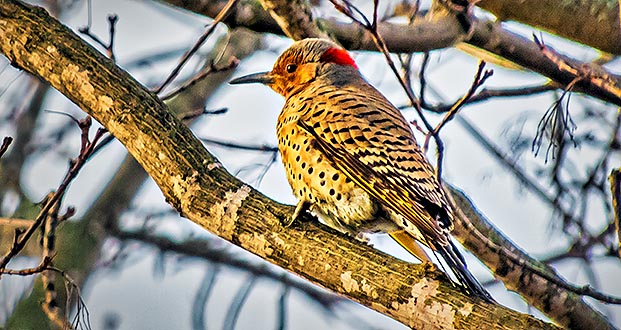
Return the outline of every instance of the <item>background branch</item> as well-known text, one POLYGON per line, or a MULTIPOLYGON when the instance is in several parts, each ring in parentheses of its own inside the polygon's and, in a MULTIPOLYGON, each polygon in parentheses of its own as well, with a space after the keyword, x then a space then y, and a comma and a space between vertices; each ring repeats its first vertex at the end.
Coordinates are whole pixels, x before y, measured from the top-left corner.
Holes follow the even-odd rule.
POLYGON ((497 305, 489 305, 465 296, 453 288, 444 276, 421 265, 409 264, 362 245, 356 241, 309 223, 293 228, 280 228, 280 220, 292 212, 292 208, 277 204, 230 176, 193 136, 187 127, 181 124, 162 103, 113 63, 84 43, 67 28, 58 23, 41 10, 31 8, 12 1, 0 3, 0 33, 6 42, 0 42, 0 49, 14 64, 47 81, 95 118, 123 143, 158 185, 171 205, 187 218, 219 236, 293 272, 388 315, 412 327, 422 327, 425 322, 436 322, 440 319, 428 320, 430 306, 437 306, 442 312, 436 316, 451 324, 457 324, 462 328, 533 328, 550 329, 554 326, 497 305), (33 36, 28 43, 24 42, 23 35, 33 36), (76 54, 69 58, 64 54, 76 54))
MULTIPOLYGON (((471 31, 466 35, 459 20, 455 16, 446 15, 433 20, 417 19, 411 24, 397 24, 386 22, 378 22, 377 28, 389 51, 399 53, 425 52, 430 50, 446 48, 461 42, 474 46, 549 78, 562 86, 566 86, 575 79, 574 75, 561 70, 542 53, 538 45, 533 41, 508 30, 499 23, 488 20, 471 19, 471 31)), ((317 19, 318 23, 333 37, 347 49, 376 51, 375 43, 367 30, 355 23, 344 23, 333 20, 323 20, 317 19)), ((257 5, 249 1, 238 5, 237 9, 223 22, 232 27, 244 26, 257 32, 267 32, 284 35, 277 22, 257 5)), ((226 1, 201 1, 190 4, 186 1, 174 0, 160 0, 178 7, 211 17, 217 15, 226 1)), ((607 88, 603 88, 587 80, 582 80, 576 84, 573 90, 621 106, 621 96, 610 92, 607 88)), ((621 87, 621 80, 619 76, 607 73, 612 85, 621 87)), ((567 62, 574 67, 579 67, 584 64, 567 57, 567 62)))

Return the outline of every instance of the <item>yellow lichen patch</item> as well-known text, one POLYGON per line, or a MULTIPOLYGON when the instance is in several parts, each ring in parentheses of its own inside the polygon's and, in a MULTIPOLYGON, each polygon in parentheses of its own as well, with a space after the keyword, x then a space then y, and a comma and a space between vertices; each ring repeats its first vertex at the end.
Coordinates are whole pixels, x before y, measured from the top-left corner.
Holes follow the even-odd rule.
POLYGON ((362 279, 361 282, 362 287, 362 291, 366 293, 369 296, 374 299, 377 299, 379 296, 375 288, 375 287, 368 283, 366 279, 362 279))
POLYGON ((104 95, 105 96, 99 96, 96 108, 98 112, 107 112, 112 108, 114 103, 112 99, 108 96, 104 95))
POLYGON ((328 271, 333 267, 329 264, 327 262, 324 266, 324 270, 327 271, 328 271))
POLYGON ((222 164, 218 162, 213 162, 215 163, 211 163, 207 165, 207 169, 210 171, 215 169, 218 168, 222 167, 222 164))
POLYGON ((280 237, 277 233, 272 233, 271 236, 272 241, 273 239, 274 244, 280 248, 284 248, 285 244, 285 241, 281 238, 280 237))
POLYGON ((353 292, 358 291, 360 290, 358 282, 354 279, 351 277, 352 273, 351 271, 347 271, 343 273, 340 275, 341 283, 346 292, 353 292))
MULTIPOLYGON (((45 57, 41 56, 42 55, 35 51, 36 52, 29 53, 27 58, 27 62, 34 68, 36 68, 37 73, 42 76, 48 76, 52 71, 52 61, 47 61, 45 57)), ((60 85, 60 80, 55 76, 54 82, 58 82, 60 85)), ((51 80, 50 83, 54 83, 51 80)))
POLYGON ((256 254, 262 257, 267 257, 271 255, 275 251, 271 247, 269 242, 265 238, 263 234, 254 233, 250 234, 246 233, 243 233, 239 236, 240 244, 243 248, 256 254))
POLYGON ((79 67, 73 64, 69 64, 66 68, 64 68, 61 74, 61 83, 69 90, 75 92, 79 94, 82 101, 89 106, 97 105, 96 104, 97 99, 94 93, 96 91, 90 81, 87 70, 81 71, 79 67))
POLYGON ((52 56, 54 56, 58 54, 58 51, 56 47, 52 45, 48 45, 46 48, 46 51, 52 56))
MULTIPOLYGON (((191 176, 185 178, 179 175, 170 177, 170 181, 172 188, 172 195, 176 197, 180 204, 182 212, 187 209, 189 204, 192 203, 192 197, 197 195, 198 192, 201 188, 197 181, 199 174, 197 171, 193 171, 191 176)), ((160 152, 160 156, 162 155, 160 152)))
POLYGON ((401 315, 410 320, 408 325, 415 329, 427 330, 428 329, 454 329, 454 323, 456 311, 450 304, 446 304, 435 301, 428 302, 427 300, 437 294, 439 285, 438 281, 430 281, 426 277, 412 287, 412 296, 408 299, 406 303, 392 302, 392 307, 396 313, 401 315))
POLYGON ((465 305, 458 309, 458 311, 462 316, 466 317, 470 315, 472 313, 474 305, 470 303, 465 303, 465 305))
POLYGON ((219 228, 216 229, 218 235, 226 239, 231 239, 238 219, 237 212, 242 203, 248 196, 251 190, 249 186, 243 185, 236 191, 227 191, 222 201, 213 205, 210 211, 214 218, 214 222, 220 224, 219 228))

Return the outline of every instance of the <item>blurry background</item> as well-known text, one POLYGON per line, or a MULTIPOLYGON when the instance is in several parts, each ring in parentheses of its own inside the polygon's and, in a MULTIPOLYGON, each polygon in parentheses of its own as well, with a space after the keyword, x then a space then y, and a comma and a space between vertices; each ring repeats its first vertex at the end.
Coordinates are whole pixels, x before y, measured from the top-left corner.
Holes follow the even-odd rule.
MULTIPOLYGON (((132 180, 110 181, 135 166, 120 143, 112 141, 92 158, 71 185, 62 206, 74 206, 78 213, 64 225, 75 249, 76 279, 93 329, 321 329, 405 329, 403 325, 349 301, 341 299, 223 241, 181 217, 165 202, 157 186, 142 174, 129 174, 132 180)), ((521 97, 496 98, 466 106, 441 132, 445 147, 443 179, 462 189, 496 227, 532 256, 548 262, 573 284, 588 284, 608 294, 621 296, 621 265, 615 251, 616 242, 608 177, 611 169, 619 166, 619 114, 616 106, 578 94, 566 95, 554 112, 552 107, 563 91, 553 90, 521 97), (559 131, 538 128, 543 117, 557 116, 557 126, 568 113, 571 119, 559 131), (537 135, 544 137, 538 154, 531 149, 537 135)), ((287 38, 240 29, 229 30, 222 23, 168 90, 191 78, 206 62, 215 58, 223 68, 233 54, 242 60, 236 69, 213 74, 170 101, 170 108, 208 112, 191 120, 190 127, 229 171, 278 202, 295 203, 274 147, 276 118, 285 100, 264 86, 229 86, 226 81, 236 76, 270 69, 276 58, 292 41, 287 38)), ((0 60, 0 135, 16 138, 9 152, 0 159, 0 255, 9 249, 17 222, 8 219, 32 219, 38 210, 33 205, 58 186, 67 169, 68 160, 78 155, 81 132, 67 114, 79 119, 86 115, 59 93, 13 67, 3 56, 0 60)), ((109 38, 109 15, 117 15, 114 49, 117 64, 151 89, 160 84, 212 20, 156 1, 92 0, 90 33, 107 42, 109 38)), ((425 101, 430 104, 449 104, 469 90, 479 60, 453 48, 430 52, 427 65, 425 101)), ((365 77, 396 105, 404 107, 404 115, 410 120, 419 120, 380 52, 356 52, 352 53, 365 77)), ((8 319, 28 318, 34 277, 4 276, 0 282, 0 324, 10 328, 8 319)), ((470 268, 502 305, 542 317, 517 295, 507 291, 476 258, 466 253, 470 268)), ((504 27, 529 37, 534 33, 556 49, 582 62, 599 59, 598 51, 516 23, 506 23, 504 27)), ((543 85, 548 79, 534 73, 488 64, 495 71, 484 88, 506 89, 543 85)), ((89 8, 85 1, 47 1, 42 4, 76 32, 89 23, 89 8)), ((41 250, 35 242, 8 266, 14 269, 37 266, 41 250)), ((385 235, 370 238, 375 247, 406 260, 413 259, 385 235)), ((314 15, 348 21, 327 1, 316 1, 314 15)), ((586 299, 617 325, 621 327, 621 308, 586 299)), ((412 54, 411 71, 413 90, 418 91, 423 54, 412 54)), ((379 13, 391 17, 401 1, 381 1, 379 13)), ((604 67, 619 74, 620 62, 613 58, 604 67)), ((352 2, 370 15, 373 5, 365 1, 352 2)), ((443 117, 428 111, 427 118, 435 124, 443 117)), ((427 157, 434 162, 436 157, 433 144, 427 157)), ((476 15, 491 17, 477 8, 476 15)), ((428 1, 421 1, 421 9, 429 7, 428 1)), ((80 35, 94 45, 91 37, 80 35)))

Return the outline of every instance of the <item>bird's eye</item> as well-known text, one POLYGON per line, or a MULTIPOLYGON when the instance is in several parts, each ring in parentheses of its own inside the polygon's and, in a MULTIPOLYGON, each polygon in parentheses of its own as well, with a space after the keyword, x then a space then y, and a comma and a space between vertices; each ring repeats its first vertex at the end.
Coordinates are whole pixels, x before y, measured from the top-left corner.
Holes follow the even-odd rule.
POLYGON ((289 73, 293 73, 297 68, 297 65, 293 64, 288 64, 286 67, 286 71, 289 73))

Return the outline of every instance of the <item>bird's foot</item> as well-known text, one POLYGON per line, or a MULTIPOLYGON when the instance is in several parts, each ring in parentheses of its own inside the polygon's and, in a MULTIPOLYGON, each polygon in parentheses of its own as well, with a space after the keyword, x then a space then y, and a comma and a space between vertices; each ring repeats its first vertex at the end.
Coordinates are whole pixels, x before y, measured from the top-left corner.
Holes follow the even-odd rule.
POLYGON ((282 226, 287 227, 291 226, 294 222, 302 220, 302 218, 304 218, 305 213, 309 211, 310 203, 307 201, 303 201, 303 200, 298 202, 295 209, 294 213, 290 217, 286 218, 281 221, 282 226))
POLYGON ((363 232, 358 232, 357 234, 351 235, 358 241, 364 243, 368 245, 372 245, 370 243, 370 238, 363 232))

